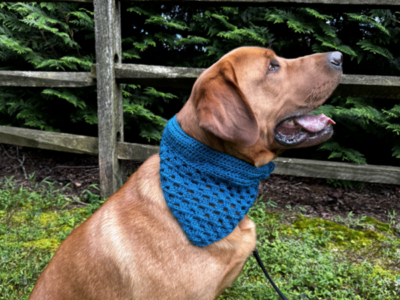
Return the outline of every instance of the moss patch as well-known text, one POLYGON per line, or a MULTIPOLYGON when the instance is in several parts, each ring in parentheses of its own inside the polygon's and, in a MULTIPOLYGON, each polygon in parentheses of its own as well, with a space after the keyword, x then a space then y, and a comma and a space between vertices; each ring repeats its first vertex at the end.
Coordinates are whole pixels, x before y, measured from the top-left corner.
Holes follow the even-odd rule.
POLYGON ((22 243, 22 247, 24 247, 28 248, 33 247, 41 249, 51 250, 54 253, 61 243, 58 238, 56 239, 42 239, 28 242, 22 243))
POLYGON ((338 245, 353 249, 358 249, 369 246, 374 243, 378 241, 385 241, 385 236, 375 231, 369 230, 358 230, 352 229, 340 224, 327 220, 317 218, 313 218, 309 219, 302 216, 293 222, 293 227, 300 230, 306 230, 317 236, 325 234, 331 235, 333 242, 338 245))
POLYGON ((38 219, 42 227, 45 227, 53 225, 54 227, 57 223, 57 220, 58 222, 60 216, 58 212, 45 212, 47 213, 42 213, 38 219))
POLYGON ((384 233, 389 234, 395 234, 396 230, 389 224, 381 222, 372 217, 365 217, 363 221, 363 223, 374 226, 376 229, 384 233))

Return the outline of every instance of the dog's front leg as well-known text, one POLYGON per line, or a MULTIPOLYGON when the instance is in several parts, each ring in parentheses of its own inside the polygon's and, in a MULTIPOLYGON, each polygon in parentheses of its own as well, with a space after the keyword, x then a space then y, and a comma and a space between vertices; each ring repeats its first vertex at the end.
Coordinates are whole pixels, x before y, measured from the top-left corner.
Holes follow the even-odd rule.
POLYGON ((233 232, 223 239, 209 246, 211 247, 215 247, 220 253, 226 257, 230 257, 225 273, 216 293, 215 298, 222 294, 224 290, 232 284, 238 277, 243 268, 246 261, 256 246, 256 224, 246 215, 245 215, 233 232))

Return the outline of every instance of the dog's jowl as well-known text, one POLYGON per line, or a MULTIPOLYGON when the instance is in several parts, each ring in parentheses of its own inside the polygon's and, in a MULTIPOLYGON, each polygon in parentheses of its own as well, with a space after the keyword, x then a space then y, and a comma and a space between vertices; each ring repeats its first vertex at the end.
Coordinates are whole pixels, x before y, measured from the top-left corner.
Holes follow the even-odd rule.
POLYGON ((189 99, 180 112, 169 121, 162 138, 160 153, 149 158, 114 195, 107 200, 100 209, 69 235, 39 278, 31 295, 30 300, 55 300, 214 299, 236 279, 256 244, 256 226, 246 215, 256 197, 259 181, 268 177, 274 166, 272 160, 286 149, 313 146, 331 138, 334 121, 324 115, 317 116, 308 114, 321 105, 329 97, 340 81, 342 72, 342 54, 338 52, 316 54, 295 59, 285 59, 277 56, 272 50, 255 47, 243 47, 230 52, 201 74, 194 85, 189 99))

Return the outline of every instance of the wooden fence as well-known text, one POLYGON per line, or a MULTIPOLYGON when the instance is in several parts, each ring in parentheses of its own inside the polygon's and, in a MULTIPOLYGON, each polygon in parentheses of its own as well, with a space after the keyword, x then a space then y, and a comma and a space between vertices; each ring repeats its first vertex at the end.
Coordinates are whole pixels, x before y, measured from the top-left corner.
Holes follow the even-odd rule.
MULTIPOLYGON (((143 161, 158 151, 158 147, 124 142, 122 98, 121 82, 162 87, 190 88, 203 69, 141 65, 137 64, 121 64, 122 50, 121 46, 120 3, 112 0, 69 0, 73 2, 94 2, 96 53, 96 65, 92 66, 91 72, 38 72, 16 71, 0 71, 0 86, 45 87, 81 87, 97 85, 98 99, 98 138, 83 136, 19 128, 0 126, 0 142, 14 145, 99 156, 100 188, 103 196, 107 197, 114 193, 122 184, 122 171, 120 160, 128 160, 143 161)), ((274 174, 341 179, 370 182, 400 184, 400 167, 379 166, 285 158, 277 158, 274 174)), ((400 77, 382 76, 344 75, 334 95, 400 100, 400 77)), ((326 5, 333 6, 358 6, 380 8, 400 6, 400 0, 191 0, 165 0, 169 2, 186 3, 208 2, 223 5, 286 5, 295 6, 299 5, 314 6, 326 5)), ((39 0, 39 2, 64 2, 57 0, 39 0)), ((160 0, 136 0, 136 2, 155 1, 160 0)), ((33 0, 28 2, 38 2, 38 0, 33 0)), ((11 0, 12 3, 21 1, 11 0)))

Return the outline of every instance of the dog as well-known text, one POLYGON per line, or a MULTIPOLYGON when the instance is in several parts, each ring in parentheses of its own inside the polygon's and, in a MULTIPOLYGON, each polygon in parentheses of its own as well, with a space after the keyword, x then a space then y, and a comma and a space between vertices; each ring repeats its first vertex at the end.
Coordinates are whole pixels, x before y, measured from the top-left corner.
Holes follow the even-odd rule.
MULTIPOLYGON (((165 201, 160 180, 160 156, 156 154, 149 158, 114 195, 109 198, 96 212, 70 234, 57 250, 53 258, 40 276, 29 299, 34 300, 93 300, 110 299, 117 300, 140 299, 215 299, 238 277, 248 257, 256 247, 256 225, 245 215, 229 235, 204 247, 193 246, 165 201)), ((270 49, 255 47, 241 47, 230 52, 201 74, 195 82, 189 99, 176 117, 181 128, 187 135, 214 150, 221 152, 259 168, 269 163, 286 149, 317 145, 331 137, 333 120, 323 115, 318 117, 307 114, 323 104, 340 82, 342 71, 342 54, 338 52, 316 54, 295 59, 286 59, 279 57, 270 49)))

